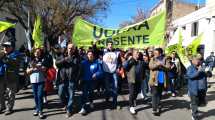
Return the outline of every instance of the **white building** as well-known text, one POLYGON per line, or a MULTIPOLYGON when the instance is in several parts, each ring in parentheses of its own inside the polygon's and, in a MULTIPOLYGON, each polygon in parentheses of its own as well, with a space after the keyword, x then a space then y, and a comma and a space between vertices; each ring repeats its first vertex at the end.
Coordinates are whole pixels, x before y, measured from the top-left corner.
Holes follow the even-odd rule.
MULTIPOLYGON (((211 51, 215 51, 215 1, 213 0, 206 0, 206 5, 200 9, 185 16, 175 20, 172 22, 173 26, 174 29, 181 28, 182 30, 182 34, 184 39, 183 44, 184 46, 188 46, 192 41, 195 38, 202 33, 203 33, 203 38, 201 47, 203 54, 204 52, 204 57, 207 57, 210 53, 211 51)), ((183 9, 180 11, 183 12, 183 9)))

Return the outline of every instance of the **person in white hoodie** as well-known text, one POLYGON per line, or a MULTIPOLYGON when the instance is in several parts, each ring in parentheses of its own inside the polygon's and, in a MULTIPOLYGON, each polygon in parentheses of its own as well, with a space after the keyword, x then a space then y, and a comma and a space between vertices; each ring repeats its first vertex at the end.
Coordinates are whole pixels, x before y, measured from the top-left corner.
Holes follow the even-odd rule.
POLYGON ((110 97, 113 97, 112 108, 112 109, 116 109, 117 107, 117 100, 118 92, 117 94, 118 84, 118 78, 117 71, 120 66, 120 64, 119 51, 115 51, 113 48, 113 43, 112 41, 108 41, 107 44, 107 49, 104 50, 103 59, 103 65, 102 63, 104 74, 104 78, 106 94, 106 101, 108 101, 110 97))

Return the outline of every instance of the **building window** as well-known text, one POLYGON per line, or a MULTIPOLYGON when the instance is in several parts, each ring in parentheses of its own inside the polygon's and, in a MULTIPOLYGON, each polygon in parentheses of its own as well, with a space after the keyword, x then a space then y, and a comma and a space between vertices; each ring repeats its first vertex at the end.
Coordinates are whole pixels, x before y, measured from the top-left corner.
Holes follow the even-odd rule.
POLYGON ((193 22, 195 23, 192 23, 191 36, 191 37, 199 35, 198 34, 198 22, 193 22))
POLYGON ((183 26, 182 29, 185 30, 186 30, 186 26, 183 26))

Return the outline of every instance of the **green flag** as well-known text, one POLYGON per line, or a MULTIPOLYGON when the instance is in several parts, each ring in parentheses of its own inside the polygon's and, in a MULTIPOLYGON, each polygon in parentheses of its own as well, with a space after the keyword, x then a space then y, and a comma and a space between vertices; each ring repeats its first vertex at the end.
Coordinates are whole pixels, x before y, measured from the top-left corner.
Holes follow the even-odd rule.
POLYGON ((184 68, 188 68, 191 64, 189 60, 187 55, 186 54, 185 49, 182 44, 183 40, 183 38, 182 33, 180 29, 179 28, 177 32, 176 33, 178 34, 174 34, 177 36, 174 37, 177 42, 178 40, 178 43, 176 43, 167 47, 165 50, 166 53, 169 54, 173 51, 176 51, 178 55, 178 58, 179 56, 181 63, 186 67, 184 68))
POLYGON ((10 28, 15 28, 15 24, 3 21, 0 21, 0 32, 2 32, 10 28))
POLYGON ((164 45, 165 24, 166 18, 166 12, 164 11, 159 14, 143 21, 126 27, 121 29, 113 29, 103 28, 97 25, 88 22, 80 18, 77 18, 75 22, 74 27, 72 38, 73 42, 78 46, 89 47, 93 41, 98 41, 97 44, 99 46, 105 46, 107 41, 113 41, 115 47, 120 48, 132 48, 130 47, 138 48, 142 48, 148 46, 158 46, 160 47, 164 45))
POLYGON ((187 48, 187 52, 192 55, 196 55, 197 53, 197 49, 201 43, 203 35, 203 33, 200 34, 200 35, 191 42, 192 43, 188 45, 187 48))
POLYGON ((165 53, 167 54, 171 54, 173 51, 177 51, 178 48, 178 44, 175 44, 171 45, 165 48, 165 53))
POLYGON ((41 48, 43 46, 43 42, 42 29, 41 17, 39 16, 37 16, 35 21, 34 28, 33 32, 32 37, 34 41, 34 47, 37 48, 41 48))
POLYGON ((165 49, 165 53, 168 54, 169 54, 174 51, 178 52, 182 52, 183 50, 182 41, 183 43, 183 37, 180 29, 177 29, 177 30, 173 36, 173 40, 176 41, 178 41, 178 43, 173 42, 175 43, 174 44, 168 45, 165 49))

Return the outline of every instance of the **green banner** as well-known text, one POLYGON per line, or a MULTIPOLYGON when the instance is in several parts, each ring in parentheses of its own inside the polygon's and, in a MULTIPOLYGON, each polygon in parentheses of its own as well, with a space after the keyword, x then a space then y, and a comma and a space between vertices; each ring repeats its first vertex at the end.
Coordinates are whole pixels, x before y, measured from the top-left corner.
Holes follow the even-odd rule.
POLYGON ((2 32, 10 28, 15 28, 15 24, 3 21, 0 21, 0 32, 2 32))
POLYGON ((43 45, 42 28, 41 17, 39 16, 37 16, 35 21, 34 28, 33 32, 32 37, 34 41, 34 47, 37 48, 41 48, 43 45))
POLYGON ((105 46, 107 41, 113 41, 114 44, 116 48, 142 48, 148 46, 158 46, 160 47, 164 45, 165 24, 166 18, 166 12, 164 11, 159 14, 136 24, 125 27, 126 28, 119 29, 113 30, 115 29, 109 29, 103 28, 99 26, 88 22, 80 18, 77 18, 75 22, 72 39, 75 44, 79 47, 87 47, 91 46, 92 42, 93 42, 97 41, 97 45, 100 46, 105 46))
POLYGON ((201 43, 203 35, 203 33, 202 33, 193 40, 192 42, 190 42, 192 43, 187 46, 187 50, 188 54, 195 55, 197 54, 197 50, 201 43))

